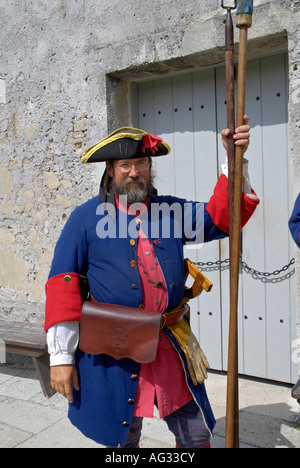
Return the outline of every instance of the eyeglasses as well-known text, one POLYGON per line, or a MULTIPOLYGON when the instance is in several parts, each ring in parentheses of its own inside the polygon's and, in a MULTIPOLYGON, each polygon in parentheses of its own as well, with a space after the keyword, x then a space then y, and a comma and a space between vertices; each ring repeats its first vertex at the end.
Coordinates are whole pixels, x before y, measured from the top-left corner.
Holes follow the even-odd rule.
POLYGON ((149 168, 150 165, 148 161, 139 161, 141 162, 131 164, 129 163, 123 162, 116 165, 116 166, 120 171, 122 174, 126 174, 130 172, 133 165, 134 167, 135 165, 136 170, 141 173, 146 172, 149 168))

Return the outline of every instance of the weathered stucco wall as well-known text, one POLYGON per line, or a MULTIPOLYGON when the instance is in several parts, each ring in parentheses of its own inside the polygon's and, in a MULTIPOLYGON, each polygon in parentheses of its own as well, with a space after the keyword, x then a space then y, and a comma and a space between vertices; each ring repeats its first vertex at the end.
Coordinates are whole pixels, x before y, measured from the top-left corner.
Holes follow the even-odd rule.
MULTIPOLYGON (((83 150, 103 137, 107 132, 118 126, 130 124, 130 82, 141 78, 224 63, 224 11, 216 0, 172 0, 112 0, 108 2, 93 0, 0 0, 1 9, 0 74, 0 294, 1 316, 19 320, 43 320, 44 286, 47 279, 54 247, 65 221, 73 208, 97 193, 101 169, 80 164, 80 156, 83 150)), ((290 95, 289 109, 294 198, 300 190, 300 90, 300 8, 298 0, 254 0, 254 12, 253 25, 249 32, 249 56, 256 56, 286 49, 289 53, 290 95)), ((298 306, 298 322, 300 325, 300 258, 297 250, 298 306)))

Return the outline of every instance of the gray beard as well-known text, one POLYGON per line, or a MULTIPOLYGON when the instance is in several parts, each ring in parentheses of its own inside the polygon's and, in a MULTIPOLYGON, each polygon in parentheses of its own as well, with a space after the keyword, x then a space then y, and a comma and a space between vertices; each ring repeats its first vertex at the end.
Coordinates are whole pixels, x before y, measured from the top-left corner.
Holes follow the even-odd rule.
POLYGON ((138 177, 134 179, 128 176, 120 185, 116 185, 113 181, 112 186, 111 186, 117 196, 123 195, 127 197, 127 202, 128 206, 135 203, 144 203, 152 193, 154 188, 151 180, 147 183, 142 177, 138 177), (141 187, 137 187, 129 189, 127 188, 127 184, 134 181, 142 185, 141 187))

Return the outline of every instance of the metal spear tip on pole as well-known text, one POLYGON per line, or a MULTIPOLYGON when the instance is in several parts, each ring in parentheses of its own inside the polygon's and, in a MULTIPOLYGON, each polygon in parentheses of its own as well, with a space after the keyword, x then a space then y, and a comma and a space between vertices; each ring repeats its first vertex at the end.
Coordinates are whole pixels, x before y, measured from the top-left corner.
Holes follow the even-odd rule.
POLYGON ((235 0, 221 0, 221 6, 222 8, 228 10, 226 11, 235 10, 237 6, 237 1, 235 0), (226 6, 225 4, 226 1, 226 6))
MULTIPOLYGON (((225 50, 227 51, 231 51, 233 54, 233 48, 234 40, 232 16, 231 11, 235 9, 236 7, 236 0, 232 1, 230 6, 229 1, 229 0, 226 1, 226 5, 224 4, 224 0, 222 0, 221 3, 222 8, 227 10, 227 14, 225 24, 225 50)), ((233 62, 231 65, 233 66, 233 62)), ((233 56, 232 59, 233 61, 233 56)), ((227 69, 227 64, 226 67, 227 69)))

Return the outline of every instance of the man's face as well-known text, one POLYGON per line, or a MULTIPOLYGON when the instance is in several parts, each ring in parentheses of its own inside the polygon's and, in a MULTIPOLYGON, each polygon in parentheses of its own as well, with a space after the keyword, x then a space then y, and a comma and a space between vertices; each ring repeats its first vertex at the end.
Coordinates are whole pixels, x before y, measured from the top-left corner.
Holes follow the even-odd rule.
POLYGON ((111 165, 107 164, 107 170, 110 177, 112 177, 112 187, 117 195, 126 195, 127 197, 128 204, 145 202, 153 188, 151 181, 151 160, 147 157, 142 158, 121 160, 116 161, 111 165))

